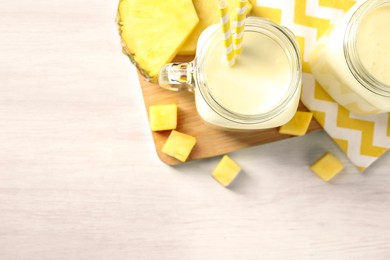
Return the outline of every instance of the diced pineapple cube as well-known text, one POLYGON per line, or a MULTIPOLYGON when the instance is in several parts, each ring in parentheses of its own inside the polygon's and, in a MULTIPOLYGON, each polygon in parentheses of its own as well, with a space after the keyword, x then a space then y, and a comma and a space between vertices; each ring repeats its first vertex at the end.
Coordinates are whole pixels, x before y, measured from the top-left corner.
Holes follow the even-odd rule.
MULTIPOLYGON (((195 54, 198 39, 201 33, 209 26, 220 22, 220 16, 218 8, 218 0, 193 0, 193 3, 199 18, 199 24, 195 28, 179 50, 179 55, 191 55, 195 54)), ((238 4, 238 0, 228 0, 229 12, 231 21, 236 20, 236 9, 238 4)), ((248 0, 246 11, 247 15, 252 9, 252 5, 248 0)))
POLYGON ((172 60, 181 46, 199 22, 192 0, 120 0, 118 10, 117 20, 122 41, 123 50, 140 71, 144 75, 150 79, 156 79, 161 67, 172 60))
POLYGON ((326 153, 318 160, 310 166, 310 169, 323 180, 325 181, 329 181, 330 180, 341 171, 344 167, 344 166, 341 161, 332 154, 328 152, 329 153, 326 153))
POLYGON ((177 104, 164 104, 162 105, 153 105, 149 107, 149 118, 150 126, 152 131, 156 131, 171 130, 176 128, 177 124, 177 112, 178 108, 177 104))
POLYGON ((220 161, 217 166, 214 170, 212 174, 212 175, 219 183, 225 187, 227 187, 236 177, 239 173, 241 169, 239 165, 227 155, 225 155, 220 161))
POLYGON ((172 130, 172 131, 163 147, 162 148, 162 152, 179 160, 183 162, 185 162, 187 159, 192 150, 196 143, 196 138, 192 136, 179 132, 175 130, 172 130))
POLYGON ((283 125, 279 128, 279 133, 282 134, 286 134, 300 136, 304 135, 307 131, 314 113, 310 112, 297 111, 296 113, 290 121, 283 125))

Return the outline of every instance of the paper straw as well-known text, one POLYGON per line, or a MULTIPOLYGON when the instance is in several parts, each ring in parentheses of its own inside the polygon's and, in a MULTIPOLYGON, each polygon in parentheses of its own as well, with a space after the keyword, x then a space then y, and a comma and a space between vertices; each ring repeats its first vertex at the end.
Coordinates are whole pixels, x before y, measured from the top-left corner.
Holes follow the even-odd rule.
POLYGON ((236 20, 237 24, 235 28, 234 47, 234 51, 236 55, 240 54, 242 50, 242 44, 243 40, 244 32, 245 21, 247 4, 247 0, 239 0, 238 3, 236 12, 237 16, 236 20))
POLYGON ((218 4, 218 6, 220 13, 221 20, 221 24, 224 40, 224 45, 226 49, 226 57, 228 62, 230 66, 234 66, 235 62, 234 55, 234 50, 232 36, 229 17, 228 6, 226 0, 220 0, 218 4))

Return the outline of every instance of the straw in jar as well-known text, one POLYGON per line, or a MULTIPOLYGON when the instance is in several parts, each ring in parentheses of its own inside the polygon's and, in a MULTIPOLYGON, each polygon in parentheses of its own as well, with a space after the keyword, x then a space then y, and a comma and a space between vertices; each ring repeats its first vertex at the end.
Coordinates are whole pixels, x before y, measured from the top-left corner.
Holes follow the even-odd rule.
POLYGON ((228 7, 226 0, 219 0, 218 4, 219 12, 220 10, 221 23, 222 31, 224 39, 224 45, 226 49, 226 58, 230 66, 234 66, 235 63, 233 42, 232 37, 230 22, 229 12, 228 7))
POLYGON ((245 21, 246 16, 247 0, 239 0, 237 5, 236 16, 237 14, 235 31, 234 44, 234 51, 236 55, 240 54, 242 50, 242 45, 244 33, 245 21))

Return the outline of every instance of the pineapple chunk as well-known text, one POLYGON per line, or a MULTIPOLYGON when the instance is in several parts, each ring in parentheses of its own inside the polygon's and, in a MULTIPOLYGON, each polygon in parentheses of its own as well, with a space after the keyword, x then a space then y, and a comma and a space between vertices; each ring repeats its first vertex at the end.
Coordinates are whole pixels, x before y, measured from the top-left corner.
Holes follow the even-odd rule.
MULTIPOLYGON (((218 9, 218 0, 192 0, 199 18, 199 23, 180 49, 178 54, 183 55, 191 55, 195 54, 198 39, 203 30, 204 30, 209 26, 213 24, 219 23, 220 19, 220 15, 218 9)), ((228 3, 231 21, 236 20, 236 11, 238 0, 227 0, 228 3)), ((246 12, 248 15, 252 8, 251 3, 248 0, 246 12)))
POLYGON ((123 51, 129 56, 131 61, 135 64, 142 74, 150 80, 155 80, 161 67, 172 60, 181 46, 199 22, 195 9, 191 0, 121 0, 119 4, 117 20, 122 41, 123 51))
POLYGON ((330 153, 325 153, 321 158, 310 166, 310 169, 323 180, 327 182, 328 181, 330 180, 341 171, 344 167, 344 165, 339 161, 340 160, 330 153))
POLYGON ((229 157, 230 156, 225 155, 218 164, 214 171, 213 171, 212 175, 219 183, 225 187, 227 187, 236 177, 239 173, 241 169, 239 165, 229 157))
POLYGON ((279 133, 282 134, 286 134, 300 136, 304 135, 307 131, 309 127, 313 114, 314 113, 310 112, 297 111, 296 113, 291 120, 284 125, 282 125, 279 129, 279 133))
POLYGON ((152 131, 156 131, 171 130, 176 128, 177 124, 177 114, 178 106, 175 104, 165 104, 163 105, 153 105, 149 107, 149 118, 150 126, 152 131))
POLYGON ((162 152, 179 160, 183 162, 185 162, 187 159, 192 150, 196 143, 196 138, 192 136, 173 130, 172 131, 163 147, 162 148, 162 152))

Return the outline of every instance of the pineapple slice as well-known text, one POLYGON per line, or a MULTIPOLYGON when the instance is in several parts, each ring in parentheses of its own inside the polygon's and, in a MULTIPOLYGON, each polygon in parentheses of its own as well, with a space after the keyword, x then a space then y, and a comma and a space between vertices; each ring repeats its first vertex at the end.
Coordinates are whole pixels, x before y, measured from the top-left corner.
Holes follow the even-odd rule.
POLYGON ((171 130, 176 128, 177 124, 177 114, 178 108, 177 104, 165 104, 163 105, 153 105, 149 107, 149 118, 151 129, 152 131, 156 131, 171 130))
POLYGON ((118 22, 124 52, 137 67, 141 73, 150 80, 155 80, 161 67, 172 60, 181 46, 199 22, 199 20, 191 0, 121 0, 118 9, 117 24, 118 22))
MULTIPOLYGON (((199 18, 199 23, 180 49, 178 55, 194 55, 196 50, 197 42, 200 35, 204 29, 213 24, 219 23, 220 19, 220 16, 218 8, 218 0, 192 0, 199 18)), ((228 0, 229 12, 231 21, 236 20, 236 11, 238 0, 228 0)), ((252 9, 251 3, 248 0, 247 5, 246 13, 249 14, 252 9)))
POLYGON ((310 169, 316 174, 323 180, 327 182, 328 181, 330 180, 341 171, 344 167, 344 165, 339 160, 339 159, 330 153, 325 153, 321 158, 310 166, 310 169))
POLYGON ((214 171, 213 171, 212 175, 219 183, 225 187, 227 187, 236 177, 239 173, 241 169, 239 165, 229 157, 230 156, 225 155, 218 164, 214 171))
POLYGON ((284 125, 282 125, 279 129, 279 133, 282 134, 287 134, 291 135, 300 136, 305 135, 309 127, 313 114, 314 113, 310 112, 297 111, 296 113, 291 120, 284 125))
POLYGON ((173 130, 172 131, 163 147, 162 148, 162 152, 179 160, 183 162, 185 162, 187 159, 192 150, 196 143, 196 138, 192 136, 173 130))

